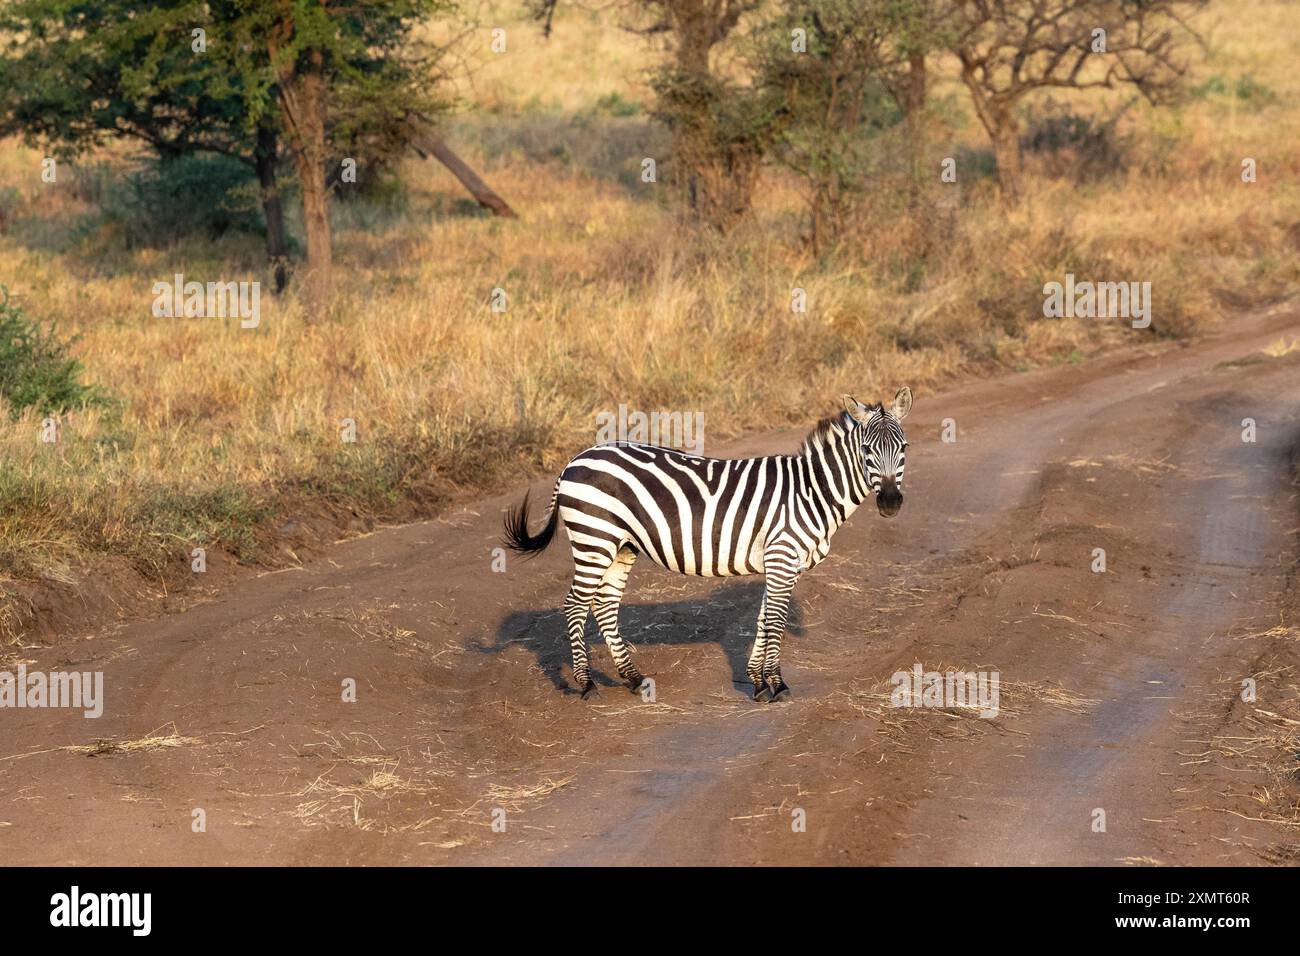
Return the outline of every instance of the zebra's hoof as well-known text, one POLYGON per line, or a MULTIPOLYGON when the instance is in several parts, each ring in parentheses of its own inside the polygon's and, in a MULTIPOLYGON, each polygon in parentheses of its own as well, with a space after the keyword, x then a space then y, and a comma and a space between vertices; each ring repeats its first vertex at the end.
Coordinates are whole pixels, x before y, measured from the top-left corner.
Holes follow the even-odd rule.
POLYGON ((628 678, 627 678, 630 690, 633 692, 639 691, 645 682, 645 678, 641 674, 636 674, 628 678))
POLYGON ((582 685, 582 689, 580 699, 585 700, 590 693, 595 690, 595 683, 589 679, 582 685))
POLYGON ((767 688, 762 682, 755 682, 754 685, 753 697, 752 699, 756 701, 759 700, 767 688))
POLYGON ((775 702, 782 693, 787 693, 790 689, 786 683, 779 676, 768 681, 768 689, 770 694, 769 703, 775 702))

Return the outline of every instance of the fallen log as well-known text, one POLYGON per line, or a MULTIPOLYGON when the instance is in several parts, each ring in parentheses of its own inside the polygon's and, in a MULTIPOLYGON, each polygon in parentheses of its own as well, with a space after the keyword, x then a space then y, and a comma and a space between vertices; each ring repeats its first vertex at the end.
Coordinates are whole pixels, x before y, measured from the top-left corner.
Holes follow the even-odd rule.
POLYGON ((479 204, 497 216, 509 218, 519 218, 515 212, 504 199, 493 190, 452 150, 424 117, 413 115, 407 119, 413 129, 409 143, 422 158, 431 155, 449 169, 479 204))

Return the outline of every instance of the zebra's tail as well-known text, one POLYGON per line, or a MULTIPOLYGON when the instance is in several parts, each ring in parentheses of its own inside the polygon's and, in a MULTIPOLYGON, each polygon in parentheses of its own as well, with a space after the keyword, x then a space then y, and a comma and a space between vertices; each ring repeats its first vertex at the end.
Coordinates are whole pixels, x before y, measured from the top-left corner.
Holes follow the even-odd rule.
POLYGON ((515 552, 526 554, 536 554, 547 548, 553 537, 559 521, 557 503, 559 483, 557 480, 546 525, 534 537, 528 534, 528 514, 529 496, 528 492, 519 506, 510 510, 504 520, 504 544, 515 552))

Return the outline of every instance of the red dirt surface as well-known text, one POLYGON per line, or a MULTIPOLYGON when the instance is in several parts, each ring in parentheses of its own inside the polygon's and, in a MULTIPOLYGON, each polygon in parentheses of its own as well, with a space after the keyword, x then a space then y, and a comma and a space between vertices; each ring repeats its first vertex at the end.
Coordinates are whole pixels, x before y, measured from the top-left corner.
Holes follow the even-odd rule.
MULTIPOLYGON (((1293 624, 1298 516, 1294 453, 1300 434, 1300 350, 1262 349, 1300 337, 1300 313, 1275 309, 1188 348, 1160 343, 1073 367, 1003 378, 917 399, 908 427, 907 502, 892 521, 864 507, 836 537, 830 559, 800 580, 782 664, 791 699, 754 704, 743 672, 762 581, 684 579, 638 563, 621 621, 657 696, 651 703, 623 688, 598 637, 592 647, 599 693, 582 702, 569 685, 561 605, 571 571, 566 547, 492 571, 503 510, 524 491, 333 546, 305 567, 235 581, 206 605, 0 658, 0 669, 103 671, 106 701, 100 720, 63 710, 0 710, 0 858, 7 864, 745 864, 1250 864, 1294 861, 1300 786, 1295 774, 1299 634, 1293 624), (928 670, 998 671, 1000 714, 889 706, 890 676, 919 662, 928 670), (1242 419, 1257 421, 1257 442, 1242 442, 1242 419), (941 421, 955 420, 957 442, 940 441, 941 421), (1240 699, 1244 678, 1258 683, 1255 702, 1240 699), (1093 572, 1094 548, 1105 549, 1106 572, 1093 572), (356 680, 357 702, 342 700, 347 678, 356 680)), ((730 455, 792 451, 803 434, 784 431, 713 450, 730 455)), ((554 475, 534 484, 534 497, 546 500, 554 475)))

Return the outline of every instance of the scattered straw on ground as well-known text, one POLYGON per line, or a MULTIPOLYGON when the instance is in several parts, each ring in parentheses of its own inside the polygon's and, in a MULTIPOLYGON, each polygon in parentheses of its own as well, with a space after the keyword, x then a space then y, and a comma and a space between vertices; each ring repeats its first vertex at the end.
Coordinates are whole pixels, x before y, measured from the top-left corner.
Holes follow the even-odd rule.
POLYGON ((1064 462, 1069 468, 1098 468, 1111 466, 1145 475, 1160 474, 1177 470, 1177 466, 1169 462, 1169 455, 1161 458, 1139 457, 1121 454, 1105 455, 1101 459, 1079 458, 1064 462))
POLYGON ((1273 358, 1280 358, 1292 353, 1300 348, 1300 339, 1289 339, 1283 337, 1260 350, 1266 355, 1273 358))
POLYGON ((1252 675, 1260 691, 1260 699, 1277 700, 1267 708, 1253 705, 1222 732, 1204 742, 1205 750, 1179 753, 1185 766, 1215 764, 1232 773, 1234 778, 1249 781, 1249 790, 1233 788, 1224 796, 1239 799, 1242 809, 1220 806, 1204 808, 1250 821, 1275 825, 1290 831, 1300 830, 1300 794, 1296 781, 1296 760, 1300 750, 1300 702, 1296 699, 1294 686, 1287 683, 1296 670, 1289 665, 1269 665, 1252 675))
MULTIPOLYGON (((900 735, 927 729, 941 736, 979 731, 984 726, 1005 730, 1004 720, 1018 718, 1038 703, 1069 713, 1082 714, 1099 702, 1084 697, 1054 683, 1043 681, 1031 682, 1007 680, 999 677, 997 714, 987 717, 978 702, 941 707, 919 706, 895 706, 891 682, 882 682, 865 689, 856 688, 831 695, 853 714, 870 718, 878 722, 885 734, 900 735)), ((926 670, 944 673, 963 669, 940 666, 926 670)), ((987 671, 992 669, 982 668, 973 672, 987 671)))
POLYGON ((121 740, 101 738, 90 744, 73 744, 39 750, 0 758, 0 760, 12 761, 42 754, 61 752, 79 753, 94 756, 131 753, 169 748, 176 748, 194 745, 201 743, 201 738, 178 735, 173 722, 140 738, 121 740), (170 733, 161 733, 167 727, 171 727, 170 733))
POLYGON ((569 785, 576 777, 571 775, 558 780, 546 778, 536 784, 524 786, 508 786, 495 783, 488 788, 487 799, 496 805, 507 809, 518 809, 523 803, 547 796, 569 785))

